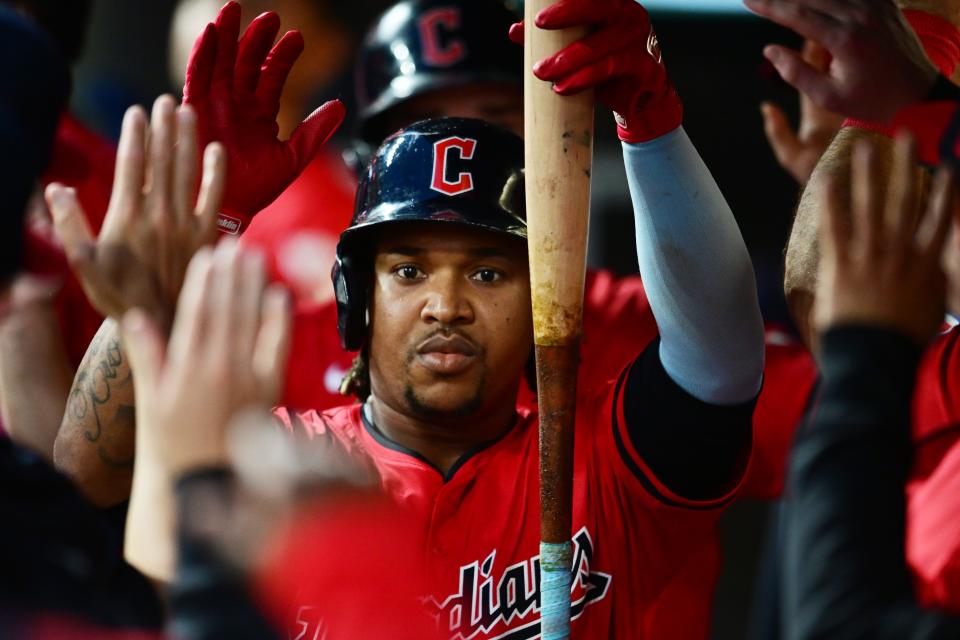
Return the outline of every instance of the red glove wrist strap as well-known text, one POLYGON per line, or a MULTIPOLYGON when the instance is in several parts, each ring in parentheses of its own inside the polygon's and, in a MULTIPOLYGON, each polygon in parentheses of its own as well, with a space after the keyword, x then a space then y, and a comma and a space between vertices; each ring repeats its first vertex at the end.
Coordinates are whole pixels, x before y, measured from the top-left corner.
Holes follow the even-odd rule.
POLYGON ((894 135, 894 126, 852 118, 846 118, 842 124, 842 128, 850 127, 874 132, 892 138, 894 135))
POLYGON ((660 110, 650 109, 641 115, 637 114, 628 121, 623 119, 621 115, 615 113, 615 118, 617 125, 618 136, 623 142, 632 143, 640 143, 647 142, 673 131, 682 124, 683 109, 681 103, 677 100, 669 102, 660 110))
MULTIPOLYGON (((960 30, 947 20, 922 11, 909 9, 902 12, 904 16, 922 44, 927 55, 944 76, 950 78, 960 61, 960 30)), ((913 132, 918 139, 918 149, 921 159, 936 164, 937 148, 942 127, 937 128, 936 123, 943 124, 943 118, 939 117, 933 120, 927 120, 932 113, 927 109, 907 108, 896 116, 890 125, 848 118, 843 123, 843 127, 851 127, 872 131, 892 138, 896 131, 906 128, 913 132)))

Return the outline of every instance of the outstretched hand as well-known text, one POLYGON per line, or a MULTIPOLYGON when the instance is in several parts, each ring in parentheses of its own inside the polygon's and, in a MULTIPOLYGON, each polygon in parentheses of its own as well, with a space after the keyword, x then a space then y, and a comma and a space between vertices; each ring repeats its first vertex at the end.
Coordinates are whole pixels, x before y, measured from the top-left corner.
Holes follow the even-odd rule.
MULTIPOLYGON (((682 122, 682 105, 667 75, 658 42, 645 9, 636 0, 560 0, 536 14, 535 23, 537 28, 550 30, 577 27, 591 27, 591 33, 554 54, 535 63, 533 73, 538 79, 553 83, 554 91, 561 95, 572 95, 588 89, 595 89, 597 100, 615 113, 620 139, 633 143, 649 141, 676 129, 682 122)), ((523 45, 525 25, 521 22, 512 25, 508 35, 513 42, 523 45)))
POLYGON ((342 122, 345 112, 343 104, 335 100, 323 104, 300 124, 287 141, 279 141, 277 118, 282 90, 293 65, 303 51, 304 43, 300 32, 289 31, 274 45, 281 21, 275 12, 266 12, 253 20, 238 41, 241 9, 237 2, 228 2, 221 10, 215 22, 208 25, 195 43, 189 59, 183 95, 184 103, 193 106, 198 115, 200 136, 203 143, 218 141, 225 146, 230 169, 219 228, 224 233, 239 234, 252 216, 268 205, 291 183, 296 179, 342 122))
MULTIPOLYGON (((793 130, 783 110, 772 102, 765 102, 762 106, 762 112, 765 134, 779 164, 801 185, 806 184, 818 162, 842 124, 844 118, 819 106, 800 91, 800 122, 797 131, 793 130)), ((802 56, 804 61, 821 72, 826 72, 830 63, 829 54, 820 44, 808 39, 804 45, 802 56)))
POLYGON ((94 237, 74 190, 55 183, 47 187, 46 198, 68 261, 92 304, 101 314, 118 321, 132 307, 143 309, 164 331, 168 328, 188 263, 197 249, 214 241, 216 217, 223 194, 226 170, 223 148, 214 144, 206 147, 203 158, 203 175, 198 198, 196 190, 198 177, 197 118, 190 106, 177 107, 171 96, 162 96, 155 102, 150 124, 141 107, 130 107, 125 116, 118 150, 113 190, 100 235, 94 237))
POLYGON ((820 245, 822 253, 814 313, 815 326, 821 334, 832 326, 847 323, 870 324, 898 330, 924 345, 932 336, 943 321, 946 281, 940 261, 956 201, 953 173, 947 169, 939 169, 928 205, 923 209, 918 207, 920 186, 916 166, 915 144, 910 137, 899 137, 896 143, 893 166, 888 182, 881 167, 881 157, 874 145, 865 141, 854 147, 850 174, 851 198, 845 202, 841 177, 826 176, 821 197, 820 245))
POLYGON ((268 286, 262 256, 241 253, 232 242, 222 242, 215 250, 203 249, 191 262, 168 343, 148 315, 137 309, 129 311, 123 319, 122 333, 134 376, 137 401, 137 452, 158 461, 172 477, 191 469, 226 463, 225 431, 233 416, 247 408, 270 409, 278 400, 289 345, 291 318, 286 291, 277 285, 268 286))
POLYGON ((804 37, 819 42, 830 54, 832 61, 826 69, 818 69, 797 52, 779 45, 768 45, 763 52, 785 80, 824 109, 848 116, 878 122, 887 122, 901 109, 923 99, 935 82, 939 71, 929 60, 907 21, 893 0, 743 0, 748 9, 794 31, 804 37))

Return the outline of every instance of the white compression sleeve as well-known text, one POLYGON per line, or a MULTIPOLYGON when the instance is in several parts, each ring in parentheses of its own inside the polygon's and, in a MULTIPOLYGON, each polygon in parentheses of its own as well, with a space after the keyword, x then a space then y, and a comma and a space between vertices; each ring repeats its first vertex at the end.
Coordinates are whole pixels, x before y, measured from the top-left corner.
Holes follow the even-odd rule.
POLYGON ((637 252, 641 277, 661 334, 660 358, 667 373, 683 389, 701 401, 728 406, 749 400, 759 392, 764 362, 764 333, 751 261, 733 214, 714 180, 682 127, 647 143, 623 144, 626 171, 635 214, 637 252))

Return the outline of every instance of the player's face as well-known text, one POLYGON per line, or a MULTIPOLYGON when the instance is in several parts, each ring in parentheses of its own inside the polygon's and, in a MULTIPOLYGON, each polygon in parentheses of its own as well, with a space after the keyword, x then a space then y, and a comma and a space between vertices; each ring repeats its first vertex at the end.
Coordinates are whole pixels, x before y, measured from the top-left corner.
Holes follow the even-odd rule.
POLYGON ((515 402, 519 382, 532 348, 532 326, 526 245, 520 240, 452 224, 407 224, 391 226, 378 240, 375 262, 370 316, 370 365, 372 392, 376 399, 411 417, 430 419, 471 415, 515 402))
POLYGON ((444 117, 459 117, 479 119, 498 125, 522 137, 523 133, 523 97, 522 88, 504 84, 474 84, 429 92, 409 99, 392 109, 385 120, 386 130, 392 132, 424 119, 444 117))

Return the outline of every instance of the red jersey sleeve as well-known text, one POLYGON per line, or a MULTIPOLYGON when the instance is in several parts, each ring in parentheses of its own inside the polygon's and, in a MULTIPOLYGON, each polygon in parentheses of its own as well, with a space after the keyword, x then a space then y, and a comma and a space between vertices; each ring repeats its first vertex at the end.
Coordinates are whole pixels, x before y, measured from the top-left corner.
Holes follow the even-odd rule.
POLYGON ((597 456, 596 464, 609 469, 616 481, 652 508, 668 507, 692 510, 715 510, 727 505, 740 491, 750 450, 752 402, 734 407, 723 407, 702 402, 689 395, 672 381, 659 365, 658 341, 650 344, 641 356, 623 370, 615 383, 583 404, 580 423, 590 443, 585 442, 597 456))

